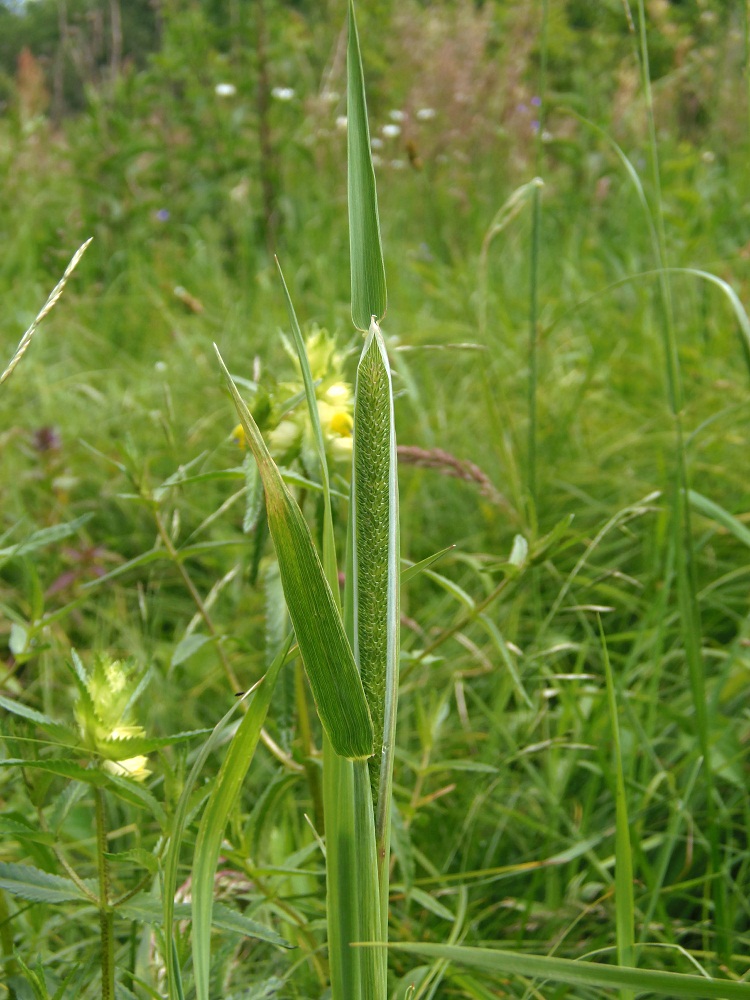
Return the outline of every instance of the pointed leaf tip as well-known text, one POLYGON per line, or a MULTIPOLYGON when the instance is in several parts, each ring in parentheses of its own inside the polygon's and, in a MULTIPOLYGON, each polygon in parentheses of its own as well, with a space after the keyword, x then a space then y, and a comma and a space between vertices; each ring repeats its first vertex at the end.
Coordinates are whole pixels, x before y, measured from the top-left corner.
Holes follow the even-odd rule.
POLYGON ((371 149, 363 70, 353 0, 349 2, 349 32, 347 54, 348 190, 350 238, 351 294, 352 317, 355 327, 364 332, 368 331, 372 318, 382 319, 387 309, 387 290, 379 221, 376 185, 371 149))

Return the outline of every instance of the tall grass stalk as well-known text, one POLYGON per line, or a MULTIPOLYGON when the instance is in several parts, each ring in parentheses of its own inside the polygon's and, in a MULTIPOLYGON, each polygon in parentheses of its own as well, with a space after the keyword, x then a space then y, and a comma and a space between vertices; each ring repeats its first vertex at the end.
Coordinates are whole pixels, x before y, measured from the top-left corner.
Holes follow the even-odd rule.
MULTIPOLYGON (((655 206, 656 257, 660 273, 661 328, 668 401, 672 416, 675 442, 674 488, 672 498, 671 542, 675 560, 678 603, 692 695, 697 736, 703 767, 706 802, 706 828, 709 845, 709 867, 706 884, 706 917, 710 912, 716 931, 715 950, 724 961, 732 953, 727 917, 726 885, 721 873, 720 828, 715 821, 714 782, 711 754, 710 723, 707 706, 702 649, 702 630, 694 567, 695 561, 690 520, 689 481, 682 414, 684 402, 674 317, 671 277, 668 267, 658 148, 650 73, 644 0, 638 0, 638 43, 642 84, 646 108, 651 176, 655 206)), ((705 948, 710 949, 712 943, 707 939, 705 948)))
MULTIPOLYGON (((612 735, 612 744, 615 772, 616 826, 615 875, 615 901, 617 954, 618 964, 625 966, 635 966, 633 875, 633 863, 623 762, 615 684, 604 630, 599 617, 599 626, 612 735)), ((633 1000, 634 993, 628 990, 620 990, 621 1000, 633 1000)))
MULTIPOLYGON (((333 1000, 386 1000, 386 950, 354 948, 355 943, 386 943, 387 933, 392 777, 398 678, 399 638, 399 566, 397 469, 392 386, 387 351, 378 323, 386 309, 385 276, 360 52, 353 7, 350 3, 347 78, 349 207, 353 322, 366 335, 356 380, 346 580, 343 608, 340 599, 327 462, 314 385, 299 326, 283 276, 279 271, 302 373, 324 497, 323 553, 320 559, 298 505, 287 488, 250 413, 221 359, 222 368, 264 485, 269 528, 277 556, 284 595, 323 729, 323 794, 326 838, 328 946, 333 1000)), ((215 810, 207 809, 198 842, 195 879, 197 896, 196 979, 199 1000, 207 1000, 210 891, 220 840, 229 809, 239 790, 239 771, 226 764, 223 772, 234 775, 230 784, 217 782, 215 810), (210 830, 211 850, 200 850, 210 830)))

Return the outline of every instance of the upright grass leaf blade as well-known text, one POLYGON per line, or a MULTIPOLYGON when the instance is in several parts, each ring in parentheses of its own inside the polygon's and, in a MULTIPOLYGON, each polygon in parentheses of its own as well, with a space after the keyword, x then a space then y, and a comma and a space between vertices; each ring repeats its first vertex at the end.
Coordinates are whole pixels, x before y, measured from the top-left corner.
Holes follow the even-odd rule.
MULTIPOLYGON (((635 966, 633 877, 633 866, 627 802, 614 680, 603 626, 599 617, 599 628, 601 640, 615 761, 616 828, 615 875, 615 891, 617 958, 620 965, 635 966)), ((622 989, 621 1000, 632 1000, 633 992, 622 989)))
POLYGON ((382 940, 373 811, 367 761, 349 761, 335 754, 328 740, 324 740, 324 804, 326 817, 328 944, 332 1000, 386 1000, 386 955, 383 949, 362 949, 352 946, 359 942, 377 942, 382 940))
POLYGON ((277 258, 276 262, 286 302, 289 319, 305 388, 305 393, 320 470, 324 505, 323 550, 323 568, 335 600, 339 603, 338 578, 331 504, 330 484, 323 433, 321 427, 314 382, 310 368, 303 338, 287 286, 277 258))
POLYGON ((704 1000, 750 1000, 750 983, 714 979, 663 971, 653 971, 545 956, 535 956, 500 950, 426 943, 392 944, 397 950, 428 957, 442 958, 502 976, 515 975, 536 979, 604 989, 626 989, 673 998, 682 997, 704 1000))
POLYGON ((352 316, 355 327, 363 332, 368 330, 373 316, 379 321, 385 315, 387 303, 386 284, 379 223, 375 177, 372 159, 362 63, 355 17, 353 0, 349 2, 349 29, 347 55, 348 184, 350 243, 352 316))
POLYGON ((353 482, 353 538, 355 653, 367 697, 375 733, 374 755, 369 762, 375 809, 375 828, 383 920, 387 907, 387 880, 389 849, 390 809, 398 685, 400 606, 400 567, 397 462, 392 389, 388 359, 382 334, 374 321, 364 345, 358 368, 355 403, 353 482))
MULTIPOLYGON (((335 753, 328 739, 324 735, 323 749, 324 801, 326 837, 327 917, 328 947, 332 1000, 385 1000, 386 955, 373 949, 369 956, 351 945, 364 941, 381 942, 379 894, 375 845, 373 803, 367 762, 350 762, 335 753)), ((347 535, 344 607, 344 624, 348 638, 354 645, 353 505, 350 501, 347 535)))
POLYGON ((271 700, 278 675, 286 659, 292 640, 291 634, 275 658, 233 738, 202 817, 195 848, 195 860, 193 868, 193 954, 196 988, 198 1000, 209 1000, 210 939, 213 905, 214 881, 221 843, 229 813, 235 802, 255 751, 271 700))
POLYGON ((265 490, 268 522, 277 556, 286 601, 321 722, 337 754, 352 759, 364 759, 372 755, 373 741, 372 724, 362 684, 337 606, 301 511, 285 485, 254 420, 238 391, 217 349, 217 355, 251 449, 257 462, 265 490))
POLYGON ((173 931, 175 907, 175 896, 180 848, 192 793, 197 779, 209 755, 217 745, 227 725, 239 706, 241 701, 237 700, 217 724, 201 748, 186 780, 172 819, 170 837, 164 861, 164 868, 162 881, 163 921, 168 944, 166 953, 168 1000, 179 1000, 183 997, 176 944, 173 931))

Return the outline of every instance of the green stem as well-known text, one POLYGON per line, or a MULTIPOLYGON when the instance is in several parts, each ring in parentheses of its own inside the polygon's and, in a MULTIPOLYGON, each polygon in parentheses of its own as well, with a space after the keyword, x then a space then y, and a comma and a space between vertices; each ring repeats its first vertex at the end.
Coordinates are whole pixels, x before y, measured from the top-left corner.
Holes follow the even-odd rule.
POLYGON ((727 914, 726 883, 722 875, 721 850, 719 826, 715 821, 714 785, 701 639, 702 629, 697 593, 688 493, 690 486, 685 451, 682 415, 684 400, 675 328, 672 292, 666 256, 666 241, 653 98, 651 89, 644 0, 638 0, 640 61, 648 127, 651 174, 655 200, 656 244, 655 250, 659 269, 663 314, 662 335, 669 405, 672 413, 676 448, 672 521, 672 532, 676 561, 678 602, 694 709, 699 750, 702 757, 706 798, 706 826, 709 842, 709 868, 706 893, 713 897, 713 915, 708 898, 706 902, 707 925, 712 921, 716 930, 715 945, 718 956, 727 961, 731 952, 727 914))
POLYGON ((107 830, 105 810, 104 791, 96 786, 94 790, 99 890, 99 907, 101 948, 102 1000, 115 1000, 115 974, 114 933, 113 929, 114 913, 110 903, 110 880, 109 865, 106 857, 107 849, 107 830))
POLYGON ((537 392, 538 370, 538 306, 539 240, 541 213, 539 187, 533 190, 532 201, 531 275, 530 280, 529 324, 529 358, 528 401, 529 419, 527 453, 528 475, 528 491, 533 510, 533 520, 536 520, 537 500, 536 461, 537 439, 537 392))

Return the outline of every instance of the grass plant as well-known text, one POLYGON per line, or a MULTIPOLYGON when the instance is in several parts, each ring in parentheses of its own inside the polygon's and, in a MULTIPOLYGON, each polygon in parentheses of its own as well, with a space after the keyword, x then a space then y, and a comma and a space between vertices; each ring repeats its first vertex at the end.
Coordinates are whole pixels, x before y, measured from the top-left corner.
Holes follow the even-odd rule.
POLYGON ((1 230, 15 234, 0 266, 7 357, 74 248, 95 232, 77 275, 0 392, 3 518, 0 534, 0 997, 204 1000, 533 997, 748 996, 747 706, 748 654, 748 429, 747 109, 726 94, 747 87, 747 5, 524 5, 377 4, 359 9, 362 53, 352 17, 337 46, 336 12, 264 1, 262 124, 249 80, 256 68, 237 39, 222 53, 201 4, 180 21, 166 11, 163 49, 57 133, 0 119, 1 230), (273 156, 275 260, 266 251, 260 158, 273 156), (343 201, 349 204, 349 280, 343 201), (227 391, 242 423, 233 433, 227 391))

